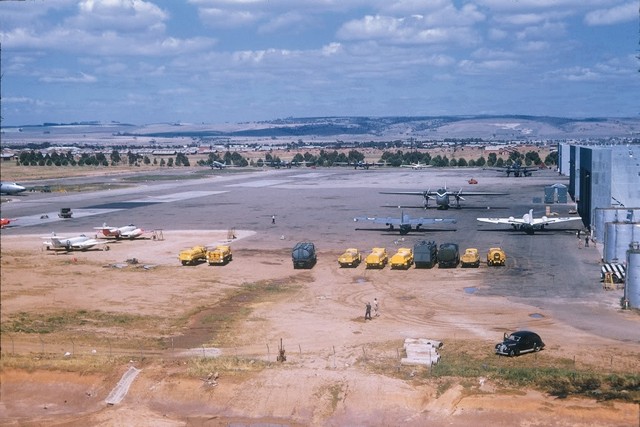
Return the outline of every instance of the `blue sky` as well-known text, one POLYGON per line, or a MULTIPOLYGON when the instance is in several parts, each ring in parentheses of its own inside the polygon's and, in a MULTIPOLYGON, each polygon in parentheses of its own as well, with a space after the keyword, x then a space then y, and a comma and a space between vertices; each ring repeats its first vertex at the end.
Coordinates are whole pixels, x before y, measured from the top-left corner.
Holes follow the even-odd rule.
POLYGON ((2 52, 2 114, 4 126, 94 120, 143 124, 161 122, 210 123, 255 121, 287 117, 506 114, 549 115, 571 117, 637 117, 640 112, 639 0, 185 0, 30 0, 22 1, 0 1, 0 37, 2 52))

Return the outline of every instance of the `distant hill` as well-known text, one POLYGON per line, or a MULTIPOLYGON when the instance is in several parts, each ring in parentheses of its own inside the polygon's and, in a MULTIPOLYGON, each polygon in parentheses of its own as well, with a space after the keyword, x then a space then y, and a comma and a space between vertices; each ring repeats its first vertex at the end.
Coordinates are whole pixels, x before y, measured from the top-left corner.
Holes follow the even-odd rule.
POLYGON ((354 141, 406 140, 412 138, 419 140, 442 140, 448 138, 480 138, 484 140, 514 140, 531 141, 535 140, 596 139, 640 139, 640 118, 572 118, 518 115, 479 115, 475 116, 444 116, 352 117, 324 117, 288 118, 254 122, 213 124, 165 123, 137 125, 114 122, 106 123, 88 121, 71 123, 48 123, 36 126, 6 127, 2 129, 5 136, 19 132, 23 136, 39 134, 54 136, 77 134, 85 135, 102 133, 106 135, 155 138, 259 138, 274 139, 291 138, 316 139, 320 142, 341 140, 354 141))
POLYGON ((130 132, 139 136, 168 137, 186 136, 193 137, 306 137, 335 138, 351 140, 408 139, 480 138, 501 140, 510 139, 563 139, 616 138, 640 138, 640 118, 591 118, 577 119, 557 117, 545 117, 514 115, 503 116, 449 116, 427 117, 331 117, 291 118, 233 124, 213 125, 195 125, 189 124, 155 125, 143 126, 130 132))

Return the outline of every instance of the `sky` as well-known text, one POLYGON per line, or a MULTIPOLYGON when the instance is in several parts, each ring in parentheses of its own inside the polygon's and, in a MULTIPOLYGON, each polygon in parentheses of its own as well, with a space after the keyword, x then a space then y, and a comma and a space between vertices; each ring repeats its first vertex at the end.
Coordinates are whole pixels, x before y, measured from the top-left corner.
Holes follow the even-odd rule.
POLYGON ((7 126, 85 121, 119 122, 135 124, 166 123, 233 123, 293 117, 349 116, 416 116, 516 114, 569 117, 637 117, 640 112, 640 31, 639 0, 147 0, 0 0, 0 16, 2 125, 7 126))

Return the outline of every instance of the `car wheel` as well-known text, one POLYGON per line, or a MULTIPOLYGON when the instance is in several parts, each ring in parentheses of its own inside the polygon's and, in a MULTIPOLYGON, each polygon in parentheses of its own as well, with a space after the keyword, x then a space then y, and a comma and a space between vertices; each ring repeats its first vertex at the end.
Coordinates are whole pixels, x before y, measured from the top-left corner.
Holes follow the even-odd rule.
POLYGON ((511 357, 515 356, 515 352, 512 348, 509 352, 509 356, 511 357))
POLYGON ((541 348, 539 344, 537 343, 535 343, 534 346, 534 352, 539 352, 541 348))

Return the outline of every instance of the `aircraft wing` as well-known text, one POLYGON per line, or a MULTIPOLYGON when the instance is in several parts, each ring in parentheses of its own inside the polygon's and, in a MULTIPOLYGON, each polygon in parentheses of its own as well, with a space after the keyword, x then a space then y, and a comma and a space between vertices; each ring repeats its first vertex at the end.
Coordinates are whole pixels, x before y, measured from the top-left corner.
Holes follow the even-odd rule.
POLYGON ((533 224, 536 225, 544 225, 553 224, 571 221, 576 220, 581 220, 581 218, 579 217, 561 217, 553 218, 544 217, 540 218, 534 218, 533 220, 533 224))
MULTIPOLYGON (((451 196, 497 196, 508 195, 508 193, 494 192, 484 192, 462 191, 454 191, 448 190, 447 194, 451 196)), ((439 194, 437 191, 429 190, 424 191, 409 191, 387 192, 380 192, 380 194, 408 195, 412 195, 425 196, 423 195, 432 196, 439 194)))
POLYGON ((85 249, 90 248, 94 246, 107 244, 107 242, 94 239, 90 239, 86 240, 74 243, 71 244, 71 248, 76 249, 85 249))
POLYGON ((477 218, 477 221, 495 224, 525 224, 526 222, 523 218, 511 217, 507 218, 477 218))
POLYGON ((356 217, 355 216, 354 221, 368 221, 379 224, 397 225, 401 225, 402 223, 401 218, 397 217, 356 217))
POLYGON ((397 192, 380 192, 380 194, 385 194, 404 195, 415 195, 422 196, 426 194, 431 195, 429 194, 433 192, 427 191, 428 192, 410 191, 401 191, 397 192))
MULTIPOLYGON (((492 192, 482 192, 462 191, 447 191, 448 194, 452 196, 499 196, 508 195, 508 193, 492 192)), ((431 195, 431 192, 427 194, 431 195)))
POLYGON ((431 225, 445 223, 457 223, 456 219, 445 218, 425 218, 422 217, 418 218, 411 218, 404 221, 405 224, 408 223, 412 225, 431 225))

